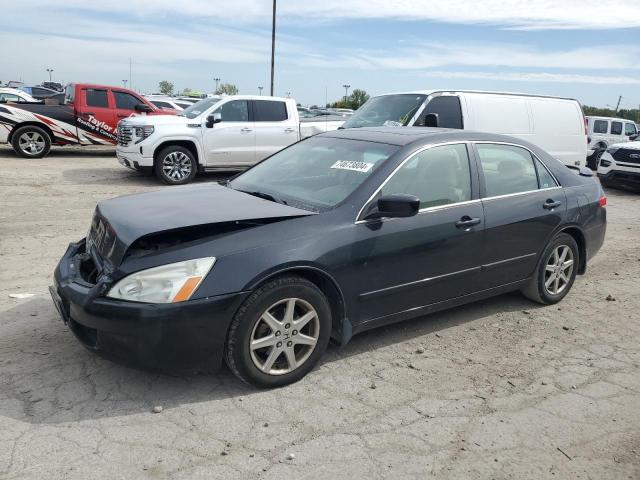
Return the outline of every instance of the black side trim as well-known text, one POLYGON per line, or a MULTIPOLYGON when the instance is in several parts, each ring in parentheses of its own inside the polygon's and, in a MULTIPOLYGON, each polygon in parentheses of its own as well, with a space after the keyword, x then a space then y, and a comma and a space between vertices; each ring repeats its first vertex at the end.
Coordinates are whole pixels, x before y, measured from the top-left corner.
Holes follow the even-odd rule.
POLYGON ((514 263, 528 259, 537 255, 537 252, 528 254, 503 260, 495 262, 488 264, 482 265, 482 270, 490 270, 510 263, 514 263))

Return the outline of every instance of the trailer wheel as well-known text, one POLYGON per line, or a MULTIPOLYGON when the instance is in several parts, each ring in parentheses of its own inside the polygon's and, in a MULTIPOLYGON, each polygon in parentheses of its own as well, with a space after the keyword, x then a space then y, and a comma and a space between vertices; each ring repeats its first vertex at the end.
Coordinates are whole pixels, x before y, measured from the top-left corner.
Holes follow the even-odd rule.
POLYGON ((45 156, 49 153, 51 146, 51 139, 48 133, 42 128, 32 125, 29 125, 19 128, 13 133, 11 142, 14 150, 19 156, 27 158, 41 158, 45 156))

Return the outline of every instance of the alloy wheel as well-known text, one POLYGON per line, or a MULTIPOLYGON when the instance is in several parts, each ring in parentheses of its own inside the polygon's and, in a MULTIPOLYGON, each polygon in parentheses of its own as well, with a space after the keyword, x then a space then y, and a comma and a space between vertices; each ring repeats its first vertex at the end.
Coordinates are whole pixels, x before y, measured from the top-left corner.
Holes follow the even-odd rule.
POLYGON ((267 308, 256 323, 251 334, 249 348, 252 361, 257 368, 264 373, 271 375, 282 375, 294 371, 307 361, 316 346, 320 333, 320 322, 317 312, 310 303, 298 298, 288 298, 279 301, 267 308))
POLYGON ((544 284, 547 292, 552 295, 558 295, 566 289, 570 282, 572 276, 574 265, 574 257, 573 252, 569 246, 565 245, 558 245, 548 259, 545 268, 545 280, 544 284))
POLYGON ((176 152, 172 152, 165 156, 162 162, 162 170, 166 177, 175 181, 180 181, 186 178, 191 174, 193 166, 191 158, 183 152, 177 151, 176 152))
POLYGON ((21 150, 26 153, 32 155, 37 155, 41 153, 45 148, 46 144, 45 140, 41 134, 37 132, 32 131, 23 133, 19 138, 19 145, 21 150))

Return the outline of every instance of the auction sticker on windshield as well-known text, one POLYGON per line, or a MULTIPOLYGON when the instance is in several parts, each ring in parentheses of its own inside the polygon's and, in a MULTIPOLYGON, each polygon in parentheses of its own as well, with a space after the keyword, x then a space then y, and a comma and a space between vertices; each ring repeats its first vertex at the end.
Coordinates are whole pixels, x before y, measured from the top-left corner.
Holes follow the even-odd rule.
POLYGON ((347 170, 356 171, 364 173, 368 172, 375 165, 372 163, 363 162, 355 161, 338 161, 329 168, 334 169, 340 169, 347 170))

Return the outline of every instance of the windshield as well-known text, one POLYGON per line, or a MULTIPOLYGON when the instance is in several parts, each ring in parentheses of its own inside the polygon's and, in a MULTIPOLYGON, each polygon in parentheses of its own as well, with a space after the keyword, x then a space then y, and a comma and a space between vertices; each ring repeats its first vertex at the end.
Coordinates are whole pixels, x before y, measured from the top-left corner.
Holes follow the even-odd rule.
POLYGON ((277 153, 236 178, 228 184, 231 188, 271 199, 300 208, 315 211, 322 211, 337 205, 349 195, 385 161, 398 150, 398 146, 379 143, 326 137, 311 137, 277 153))
POLYGON ((179 114, 190 119, 195 118, 214 105, 221 100, 218 98, 208 98, 201 100, 186 108, 179 114))
POLYGON ((343 124, 343 128, 352 128, 382 126, 406 126, 408 122, 415 114, 418 109, 426 99, 428 95, 416 94, 399 94, 397 95, 385 95, 372 98, 360 108, 343 124))

